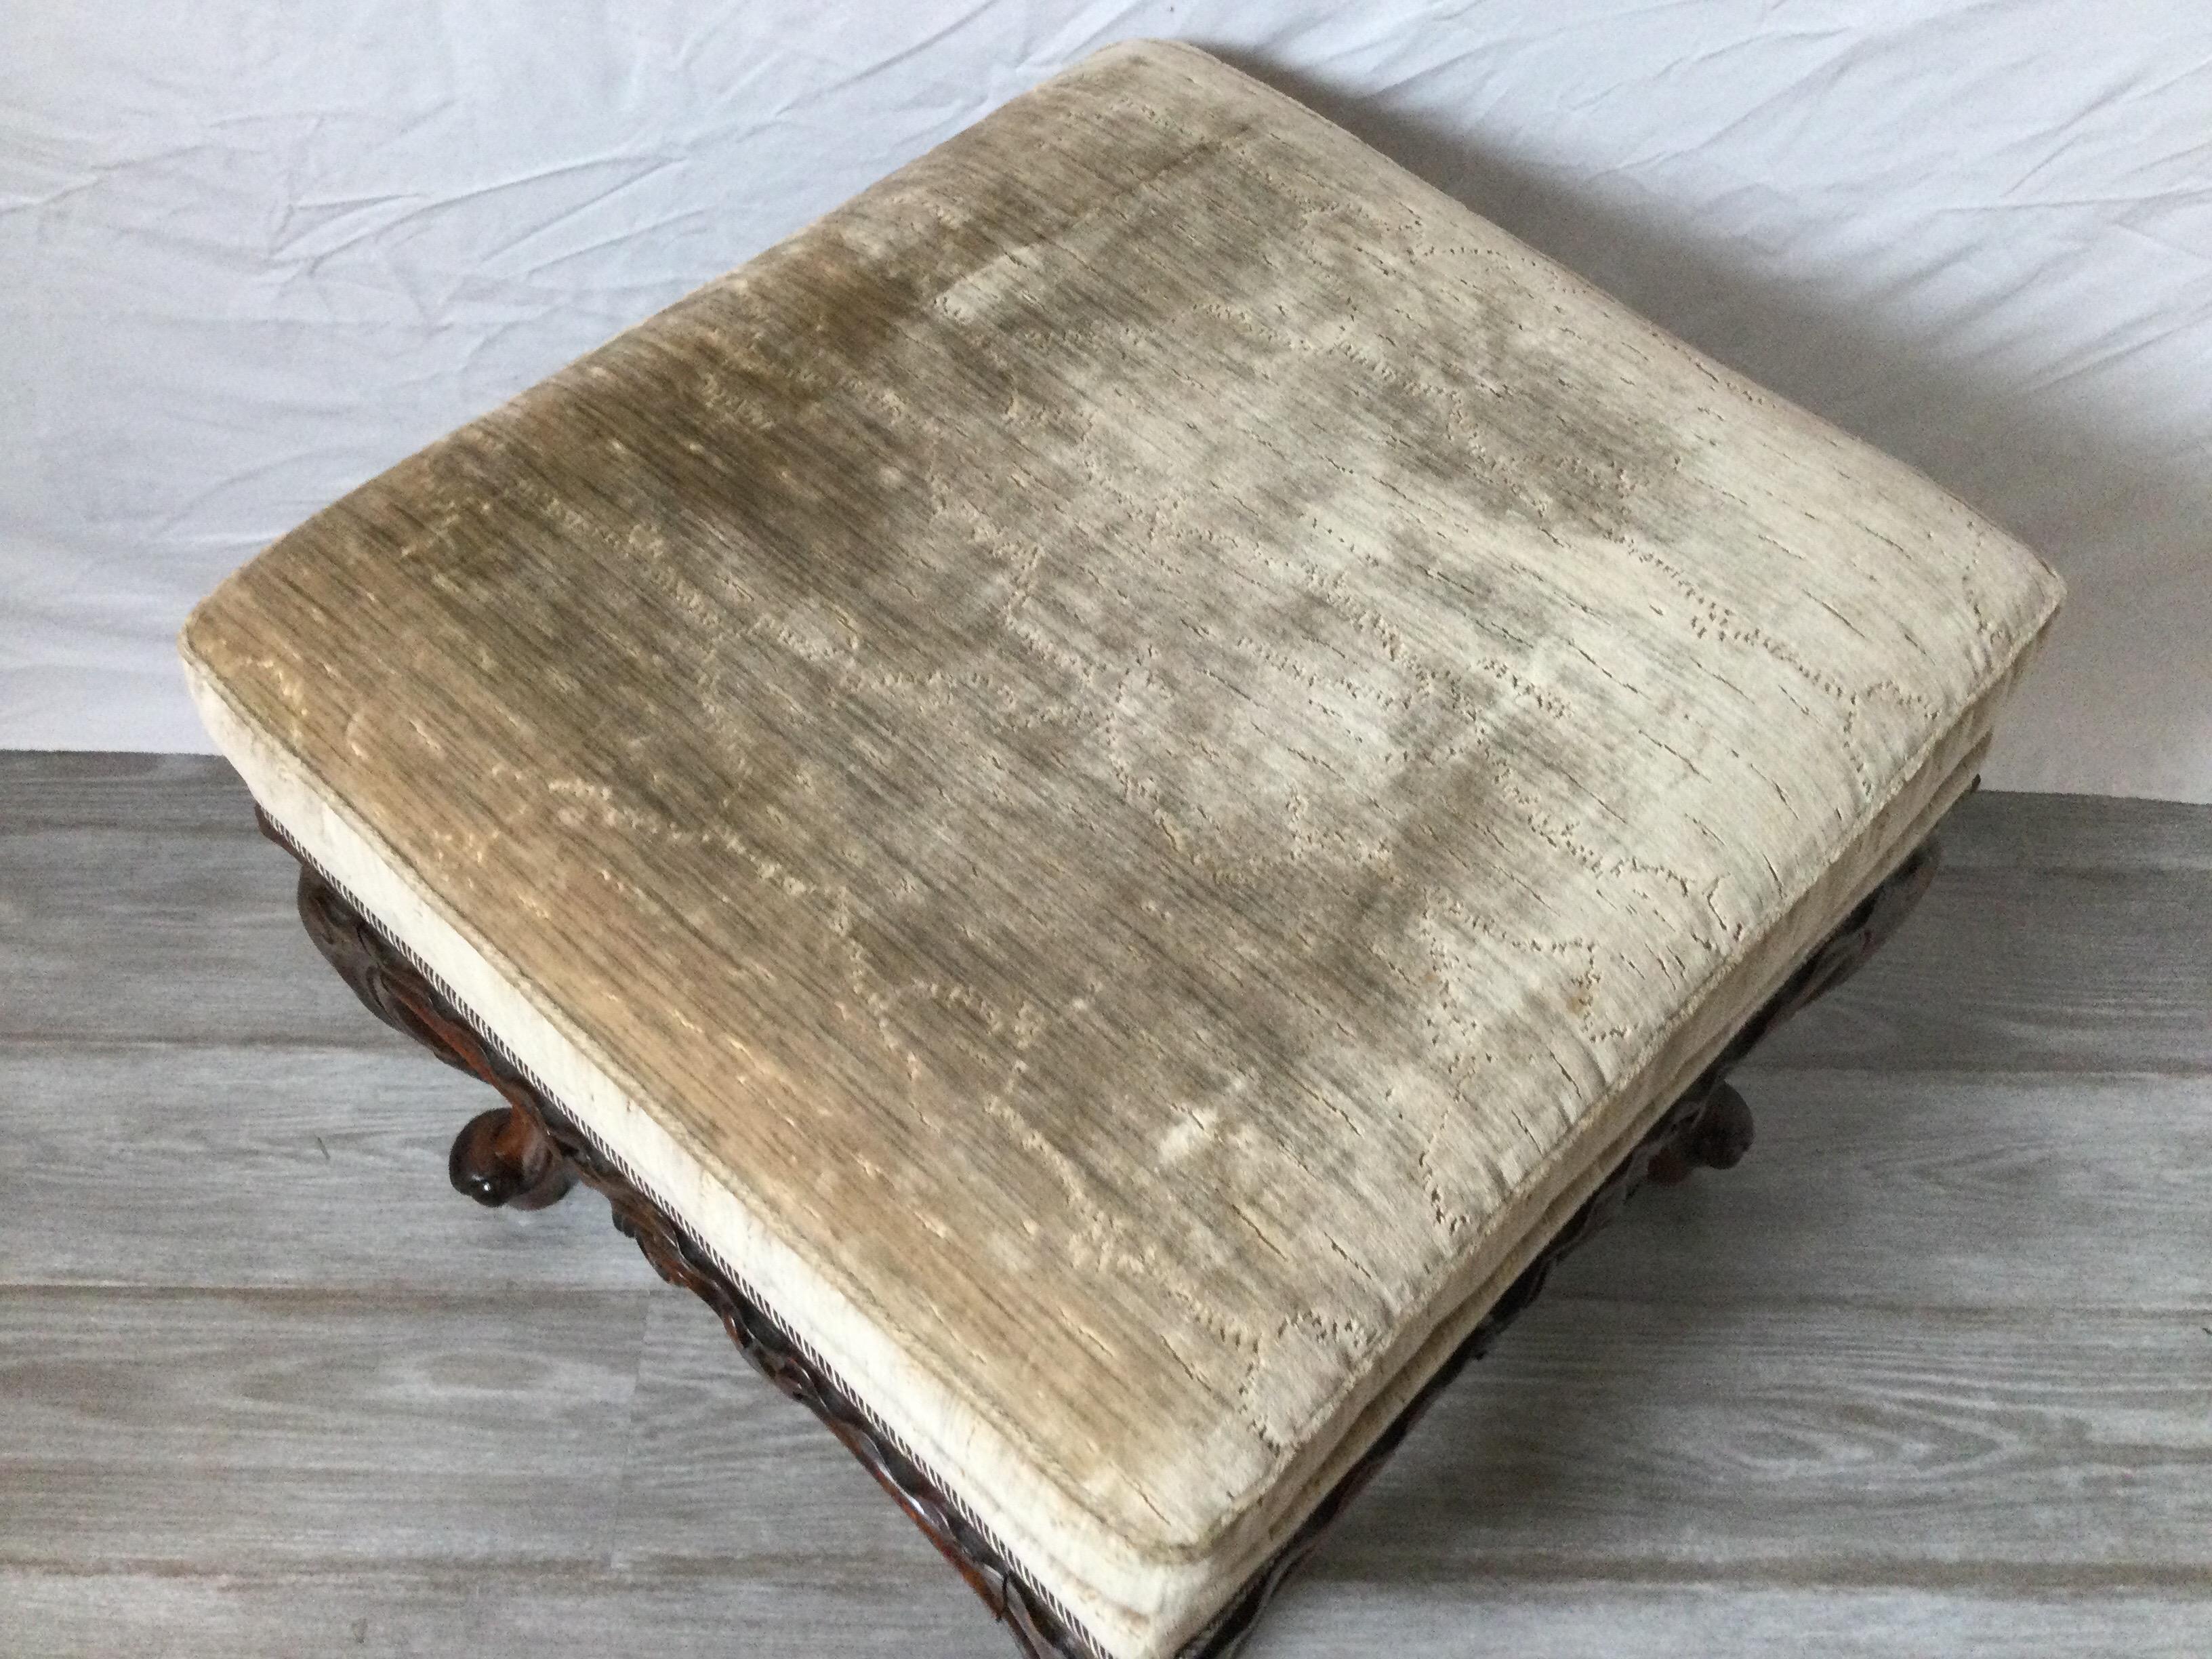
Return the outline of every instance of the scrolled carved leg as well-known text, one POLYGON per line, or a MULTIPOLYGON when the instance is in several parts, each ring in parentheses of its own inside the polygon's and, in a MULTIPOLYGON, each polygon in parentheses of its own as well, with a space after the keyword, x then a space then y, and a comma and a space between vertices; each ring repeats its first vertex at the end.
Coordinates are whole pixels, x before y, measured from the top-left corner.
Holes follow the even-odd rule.
POLYGON ((1645 1177, 1655 1185, 1674 1185, 1686 1179, 1698 1167, 1725 1170, 1741 1162, 1754 1139, 1754 1123, 1748 1104, 1732 1085, 1723 1081, 1715 1086, 1697 1114, 1674 1136, 1654 1152, 1645 1177))
POLYGON ((1721 1170, 1734 1168, 1751 1148, 1756 1130, 1750 1109, 1741 1094, 1729 1084, 1718 1085, 1686 1149, 1692 1158, 1702 1167, 1721 1170))
MULTIPOLYGON (((507 1103, 471 1119, 454 1140, 448 1158, 448 1176, 454 1189, 489 1207, 543 1208, 560 1200, 576 1183, 576 1167, 548 1132, 532 1090, 489 1049, 477 1031, 457 1016, 408 959, 393 948, 312 865, 301 861, 296 907, 309 939, 368 1012, 447 1064, 490 1084, 507 1103)), ((297 856, 289 839, 257 808, 257 817, 264 835, 297 856)))
POLYGON ((465 1126, 453 1144, 448 1160, 449 1180, 456 1190, 485 1206, 532 1210, 546 1207, 565 1195, 576 1182, 576 1168, 556 1146, 534 1113, 511 1103, 479 1115, 465 1126))

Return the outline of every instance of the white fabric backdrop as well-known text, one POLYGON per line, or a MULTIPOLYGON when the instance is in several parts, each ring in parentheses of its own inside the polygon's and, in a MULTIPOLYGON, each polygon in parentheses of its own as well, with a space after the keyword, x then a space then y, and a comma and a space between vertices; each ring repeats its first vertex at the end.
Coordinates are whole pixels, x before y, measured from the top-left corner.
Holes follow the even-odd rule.
POLYGON ((1992 784, 2212 799, 2212 18, 2202 0, 1495 1, 1279 0, 679 4, 647 0, 305 0, 300 3, 15 1, 0 9, 0 746, 204 748, 173 663, 170 638, 191 601, 268 538, 374 471, 763 246, 1086 51, 1132 33, 1190 38, 1316 104, 1402 162, 1706 349, 1919 466, 2044 550, 2071 582, 2072 605, 1988 772, 1992 784))

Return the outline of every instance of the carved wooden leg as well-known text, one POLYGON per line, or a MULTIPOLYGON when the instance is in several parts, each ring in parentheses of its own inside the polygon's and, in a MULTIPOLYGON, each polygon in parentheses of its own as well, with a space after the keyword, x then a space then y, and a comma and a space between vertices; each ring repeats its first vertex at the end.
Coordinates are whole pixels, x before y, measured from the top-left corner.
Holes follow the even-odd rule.
POLYGON ((533 1113, 517 1104, 481 1113, 464 1127, 453 1144, 448 1162, 449 1180, 456 1190, 487 1206, 532 1210, 545 1207, 566 1194, 576 1182, 576 1168, 559 1150, 533 1113))
POLYGON ((1849 979, 1905 920, 1929 884, 1941 864, 1941 846, 1932 836, 1900 862, 1863 901, 1828 940, 1806 961, 1771 1001, 1741 1029, 1707 1075, 1715 1081, 1698 1114, 1652 1152, 1646 1176, 1654 1185, 1677 1185, 1698 1167, 1726 1170, 1740 1162, 1753 1144, 1754 1127, 1749 1107, 1734 1086, 1718 1079, 1777 1024, 1849 979))
POLYGON ((1749 1106, 1733 1085, 1723 1083, 1715 1091, 1686 1149, 1693 1160, 1704 1167, 1720 1170, 1733 1168, 1749 1150, 1754 1138, 1754 1125, 1749 1106))
POLYGON ((1748 1104, 1733 1086, 1724 1082, 1717 1085, 1700 1112, 1682 1131, 1654 1154, 1646 1177, 1657 1185, 1676 1185, 1698 1167, 1719 1170, 1731 1169, 1747 1153, 1754 1137, 1754 1124, 1748 1104))
MULTIPOLYGON (((297 910, 311 941, 369 1012, 446 1063, 490 1084, 508 1103, 472 1118, 456 1138, 448 1157, 449 1181, 457 1190, 489 1207, 541 1208, 557 1201, 576 1183, 576 1168, 547 1133, 530 1090, 442 1000, 411 963, 394 949, 314 867, 301 860, 297 891, 297 910)), ((295 850, 266 816, 256 811, 263 833, 289 852, 295 850)))

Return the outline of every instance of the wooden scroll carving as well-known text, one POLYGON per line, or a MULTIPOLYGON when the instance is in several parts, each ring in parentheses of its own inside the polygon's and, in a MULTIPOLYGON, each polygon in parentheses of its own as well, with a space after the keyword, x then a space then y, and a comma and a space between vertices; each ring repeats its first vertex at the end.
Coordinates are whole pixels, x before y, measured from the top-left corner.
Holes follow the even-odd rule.
MULTIPOLYGON (((1099 1659, 1095 1649, 1032 1593, 993 1545, 731 1279, 568 1118, 494 1047, 398 949, 302 858, 299 909, 312 941, 371 1012, 452 1065, 488 1082, 507 1103, 471 1120, 454 1142, 448 1170, 454 1188, 483 1204, 532 1208, 555 1202, 579 1180, 607 1196, 617 1228, 634 1239, 663 1279, 695 1293, 716 1312, 747 1359, 782 1391, 807 1407, 855 1456, 1007 1626, 1027 1659, 1099 1659)), ((1750 1147, 1751 1112, 1725 1075, 1781 1020, 1848 978, 1903 921, 1935 874, 1939 854, 1933 837, 1905 859, 1786 981, 1530 1263, 1397 1419, 1214 1621, 1183 1649, 1179 1659, 1227 1659, 1239 1649, 1277 1589, 1386 1461, 1433 1400, 1538 1295, 1554 1264, 1607 1223, 1644 1182, 1678 1182, 1698 1167, 1730 1168, 1750 1147)), ((263 832, 299 858, 284 833, 263 816, 263 832)))

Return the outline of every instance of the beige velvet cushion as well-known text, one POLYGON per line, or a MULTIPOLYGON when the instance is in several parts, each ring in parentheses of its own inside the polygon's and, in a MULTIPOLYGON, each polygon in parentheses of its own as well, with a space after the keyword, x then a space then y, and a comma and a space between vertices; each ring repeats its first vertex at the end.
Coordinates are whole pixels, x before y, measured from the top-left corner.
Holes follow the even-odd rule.
POLYGON ((726 1262, 1107 1652, 1167 1654, 1228 1597, 1709 1054, 1956 793, 2060 591, 2042 564, 1923 478, 1705 360, 1296 105, 1187 47, 1116 46, 1030 94, 753 261, 365 486, 261 554, 194 614, 182 648, 206 721, 265 805, 726 1262))

